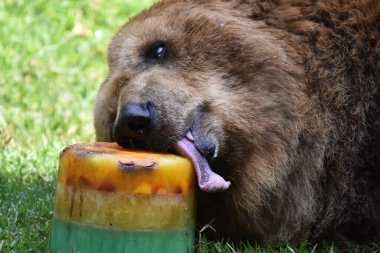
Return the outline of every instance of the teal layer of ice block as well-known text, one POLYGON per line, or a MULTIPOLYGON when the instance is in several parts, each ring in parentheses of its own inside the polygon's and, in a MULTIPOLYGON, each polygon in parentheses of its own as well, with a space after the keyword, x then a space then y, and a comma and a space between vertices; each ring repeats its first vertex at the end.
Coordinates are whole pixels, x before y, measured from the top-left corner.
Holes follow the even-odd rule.
POLYGON ((190 227, 182 230, 172 230, 168 231, 162 230, 140 231, 121 230, 117 229, 96 227, 72 222, 67 222, 57 218, 53 218, 52 237, 50 243, 50 249, 52 252, 71 253, 160 253, 168 253, 193 252, 194 232, 194 228, 190 227))

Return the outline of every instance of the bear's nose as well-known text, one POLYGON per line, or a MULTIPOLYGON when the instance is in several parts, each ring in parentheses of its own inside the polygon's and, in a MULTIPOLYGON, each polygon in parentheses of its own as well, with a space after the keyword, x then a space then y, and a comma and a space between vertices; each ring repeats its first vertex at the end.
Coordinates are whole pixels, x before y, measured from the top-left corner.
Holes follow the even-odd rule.
POLYGON ((120 111, 114 126, 113 133, 114 140, 121 146, 126 146, 125 143, 132 139, 142 141, 148 139, 148 134, 154 122, 155 118, 155 108, 152 103, 148 102, 143 104, 135 103, 128 103, 123 106, 120 111))

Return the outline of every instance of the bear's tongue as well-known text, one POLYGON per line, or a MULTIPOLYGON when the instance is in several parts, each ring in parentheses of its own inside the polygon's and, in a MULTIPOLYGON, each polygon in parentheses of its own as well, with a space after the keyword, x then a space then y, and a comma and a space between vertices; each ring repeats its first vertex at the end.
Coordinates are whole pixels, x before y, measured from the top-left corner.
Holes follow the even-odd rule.
POLYGON ((227 190, 230 186, 230 182, 226 181, 219 175, 213 172, 204 156, 199 153, 194 144, 194 140, 191 132, 188 132, 186 136, 177 142, 174 146, 175 150, 180 154, 190 159, 194 165, 197 176, 199 188, 203 191, 208 192, 218 192, 227 190))

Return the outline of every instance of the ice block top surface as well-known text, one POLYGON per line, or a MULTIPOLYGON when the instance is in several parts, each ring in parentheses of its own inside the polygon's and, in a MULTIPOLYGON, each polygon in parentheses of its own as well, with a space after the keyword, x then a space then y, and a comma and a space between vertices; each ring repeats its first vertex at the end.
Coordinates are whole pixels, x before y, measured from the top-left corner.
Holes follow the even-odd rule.
POLYGON ((163 154, 153 153, 131 150, 127 150, 119 146, 115 143, 96 142, 92 143, 75 144, 67 147, 61 152, 60 161, 58 183, 101 191, 112 192, 126 192, 142 194, 166 194, 168 193, 179 194, 187 193, 194 190, 195 176, 191 161, 186 158, 170 154, 163 154))

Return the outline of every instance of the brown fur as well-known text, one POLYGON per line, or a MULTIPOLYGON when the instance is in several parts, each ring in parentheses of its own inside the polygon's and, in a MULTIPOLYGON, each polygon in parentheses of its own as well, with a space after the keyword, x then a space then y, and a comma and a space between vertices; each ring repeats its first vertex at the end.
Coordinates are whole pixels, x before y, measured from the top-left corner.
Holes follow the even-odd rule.
POLYGON ((256 0, 172 1, 168 0, 159 3, 134 18, 119 30, 109 46, 109 76, 100 88, 95 108, 95 126, 98 140, 112 141, 111 128, 123 103, 153 101, 157 104, 159 123, 149 137, 147 149, 164 151, 187 130, 196 115, 200 115, 201 134, 217 143, 218 157, 211 163, 212 169, 231 181, 231 188, 223 193, 210 194, 200 193, 198 219, 203 225, 214 219, 215 235, 234 240, 246 240, 277 245, 283 241, 297 242, 305 238, 312 240, 354 241, 362 244, 380 240, 380 39, 380 5, 378 0, 359 0, 355 1, 283 0, 262 1, 256 0), (146 45, 157 40, 170 41, 172 56, 163 65, 151 65, 141 60, 141 52, 146 45))

